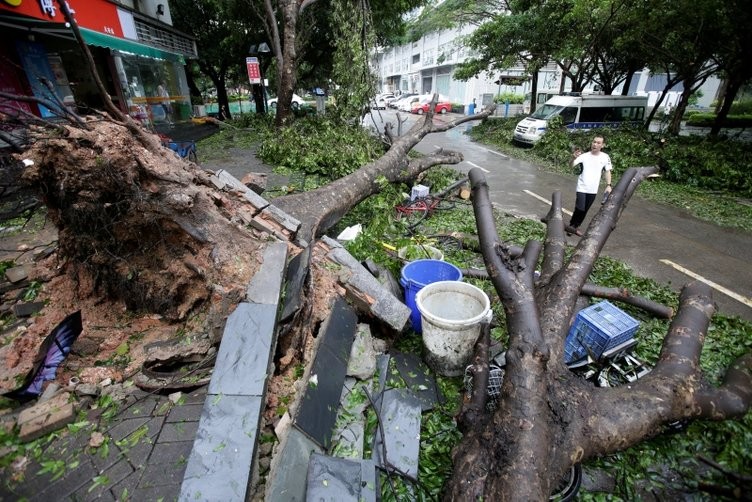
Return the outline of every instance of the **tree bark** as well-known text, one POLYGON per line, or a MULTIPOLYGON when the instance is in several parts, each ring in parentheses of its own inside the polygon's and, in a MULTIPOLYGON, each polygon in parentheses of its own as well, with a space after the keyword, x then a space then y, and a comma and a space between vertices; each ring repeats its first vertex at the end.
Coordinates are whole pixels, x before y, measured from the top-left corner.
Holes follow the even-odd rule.
POLYGON ((479 169, 470 170, 475 213, 485 264, 505 308, 509 338, 506 368, 498 410, 491 416, 476 420, 453 453, 454 470, 446 488, 444 500, 547 500, 553 485, 572 464, 623 449, 661 431, 662 424, 681 419, 702 417, 719 420, 743 415, 752 403, 752 354, 744 355, 729 369, 722 387, 713 388, 703 380, 699 367, 700 350, 714 309, 707 284, 693 282, 682 291, 679 310, 664 341, 659 361, 653 371, 629 387, 596 388, 568 371, 564 364, 563 345, 578 296, 596 259, 638 183, 657 168, 628 169, 592 222, 568 261, 561 261, 560 242, 564 239, 560 205, 555 204, 549 218, 543 269, 548 271, 534 284, 532 271, 543 246, 539 243, 528 243, 520 256, 512 256, 497 235, 485 179, 479 169), (553 266, 545 264, 550 260, 557 263, 553 266))
POLYGON ((379 191, 378 179, 383 176, 390 182, 408 182, 427 169, 437 164, 454 164, 462 161, 462 154, 450 151, 439 151, 430 156, 416 159, 408 159, 408 152, 429 133, 445 131, 467 121, 482 119, 490 115, 493 111, 491 106, 478 115, 464 117, 445 124, 433 123, 434 112, 429 112, 404 135, 397 138, 384 156, 350 174, 316 190, 274 198, 273 204, 302 222, 298 235, 298 240, 308 241, 323 234, 339 221, 350 209, 369 196, 379 191))

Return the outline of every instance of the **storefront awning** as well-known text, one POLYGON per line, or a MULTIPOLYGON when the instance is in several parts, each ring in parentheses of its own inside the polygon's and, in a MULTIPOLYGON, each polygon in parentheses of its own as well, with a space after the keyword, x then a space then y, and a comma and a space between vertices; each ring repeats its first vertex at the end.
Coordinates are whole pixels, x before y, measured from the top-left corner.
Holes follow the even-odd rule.
POLYGON ((152 47, 128 40, 103 34, 92 30, 81 28, 80 31, 83 38, 87 44, 108 48, 128 53, 160 59, 184 63, 184 59, 182 55, 175 54, 152 47))

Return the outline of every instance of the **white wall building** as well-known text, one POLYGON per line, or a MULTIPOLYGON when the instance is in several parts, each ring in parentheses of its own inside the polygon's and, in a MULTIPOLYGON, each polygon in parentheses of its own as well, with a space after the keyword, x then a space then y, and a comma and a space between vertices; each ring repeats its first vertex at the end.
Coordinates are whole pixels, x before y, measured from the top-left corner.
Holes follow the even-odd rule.
MULTIPOLYGON (((457 81, 453 75, 455 66, 474 55, 465 45, 464 38, 477 28, 470 25, 431 33, 416 42, 395 47, 377 49, 372 60, 378 80, 377 86, 380 92, 407 92, 424 94, 437 92, 448 97, 452 103, 466 105, 475 101, 479 108, 491 103, 495 95, 508 92, 525 95, 530 91, 531 83, 529 79, 518 86, 498 85, 500 75, 510 76, 523 75, 525 71, 521 66, 489 74, 483 73, 467 81, 457 81)), ((665 75, 653 75, 647 68, 634 76, 628 95, 644 95, 653 96, 663 90, 666 80, 665 75)), ((562 73, 555 63, 551 62, 539 72, 538 91, 560 90, 562 73)), ((698 103, 698 107, 709 107, 715 96, 720 81, 712 76, 701 89, 703 94, 698 103)), ((675 105, 677 91, 683 90, 680 85, 673 88, 668 98, 675 105)), ((565 81, 565 90, 571 89, 571 82, 565 81)))

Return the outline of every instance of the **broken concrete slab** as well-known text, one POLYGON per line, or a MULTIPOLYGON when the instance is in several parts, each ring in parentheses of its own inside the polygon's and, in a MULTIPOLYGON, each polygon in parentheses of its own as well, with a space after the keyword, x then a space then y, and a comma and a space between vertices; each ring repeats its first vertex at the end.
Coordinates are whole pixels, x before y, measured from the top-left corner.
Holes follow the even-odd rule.
POLYGON ((238 191, 243 194, 243 197, 255 207, 259 212, 270 204, 263 198, 258 195, 227 171, 219 169, 212 178, 216 178, 221 185, 217 187, 221 189, 228 188, 238 191))
POLYGON ((354 378, 347 377, 343 386, 338 416, 335 422, 336 427, 332 435, 332 441, 334 445, 330 452, 338 457, 345 458, 359 459, 363 458, 365 439, 365 411, 371 402, 363 392, 367 390, 371 394, 375 381, 359 381, 354 378))
POLYGON ((239 304, 227 320, 209 387, 209 394, 222 394, 252 396, 260 396, 264 394, 267 376, 270 368, 277 310, 276 305, 264 305, 243 302, 239 304))
POLYGON ((357 316, 350 306, 341 298, 337 298, 320 336, 319 345, 307 379, 307 384, 294 418, 294 424, 325 449, 329 448, 346 373, 347 364, 357 324, 357 316))
POLYGON ((65 426, 75 420, 77 411, 76 404, 69 401, 71 394, 68 392, 63 392, 56 395, 47 401, 35 405, 22 411, 19 415, 18 420, 18 425, 20 429, 19 439, 23 442, 28 442, 65 426))
POLYGON ((355 296, 367 297, 369 304, 368 312, 383 321, 398 332, 403 331, 412 311, 399 299, 386 289, 382 285, 374 276, 343 247, 334 239, 324 236, 318 243, 323 246, 328 259, 345 267, 349 270, 349 274, 340 279, 346 289, 352 289, 355 296))
POLYGON ((207 395, 191 453, 189 457, 178 500, 184 501, 203 500, 246 501, 252 462, 255 452, 263 398, 258 396, 207 395))
POLYGON ((287 256, 287 244, 284 242, 276 242, 274 243, 269 243, 263 253, 263 264, 251 280, 247 288, 246 301, 253 303, 271 305, 277 305, 279 302, 283 278, 287 256))
POLYGON ((287 266, 287 270, 285 278, 285 286, 284 303, 280 317, 280 322, 285 322, 293 316, 299 309, 302 304, 302 292, 305 279, 308 275, 309 271, 308 265, 311 249, 307 247, 290 260, 287 266))
POLYGON ((352 346, 347 369, 347 375, 363 380, 370 378, 374 375, 376 368, 376 355, 369 325, 361 322, 358 327, 352 346))
POLYGON ((29 317, 37 313, 43 309, 46 303, 42 302, 20 302, 13 305, 11 309, 13 314, 17 317, 29 317))
POLYGON ((25 279, 27 279, 30 271, 30 265, 27 264, 23 265, 10 268, 5 271, 5 276, 9 282, 13 283, 17 283, 25 279))
POLYGON ((384 392, 379 412, 380 426, 376 433, 373 449, 373 460, 379 465, 385 468, 392 465, 409 478, 417 481, 420 443, 421 409, 421 404, 409 389, 389 389, 384 392))
MULTIPOLYGON (((372 492, 375 496, 366 467, 366 475, 368 479, 364 479, 364 469, 361 461, 357 461, 333 457, 315 453, 311 455, 307 473, 308 477, 306 495, 306 500, 311 502, 316 501, 328 500, 340 502, 360 502, 371 499, 366 492, 372 492)), ((369 464, 373 467, 373 463, 369 464)))
POLYGON ((314 442, 309 439, 305 434, 293 426, 289 429, 289 433, 284 437, 273 457, 269 476, 266 481, 266 487, 265 500, 277 502, 301 502, 305 500, 307 471, 310 457, 314 452, 320 454, 324 451, 314 442))
POLYGON ((415 354, 408 354, 394 351, 390 354, 394 362, 394 366, 406 384, 420 402, 423 411, 427 411, 433 409, 437 403, 443 403, 443 398, 432 372, 426 364, 415 354))

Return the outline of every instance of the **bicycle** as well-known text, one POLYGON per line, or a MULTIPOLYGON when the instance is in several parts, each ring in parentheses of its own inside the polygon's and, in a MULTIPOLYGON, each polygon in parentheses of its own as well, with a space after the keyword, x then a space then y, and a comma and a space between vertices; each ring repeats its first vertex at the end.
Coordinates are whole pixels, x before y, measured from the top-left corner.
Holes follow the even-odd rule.
POLYGON ((186 158, 194 163, 198 163, 197 154, 197 149, 195 141, 183 141, 177 142, 173 141, 168 137, 160 133, 159 135, 162 145, 174 151, 180 158, 186 158))
POLYGON ((424 197, 418 197, 411 201, 407 201, 402 204, 395 206, 396 216, 397 221, 405 220, 408 230, 413 230, 426 218, 432 214, 437 210, 445 210, 454 209, 455 203, 438 196, 430 194, 424 197))

